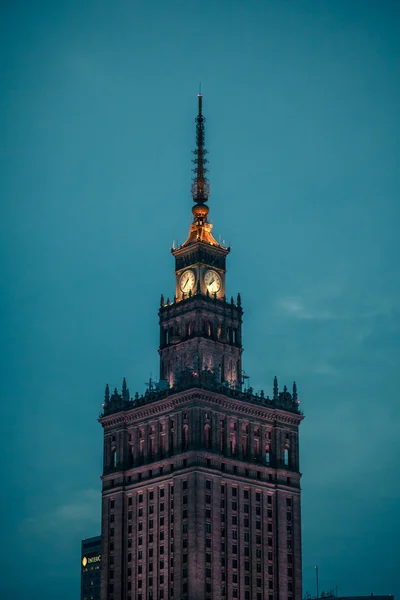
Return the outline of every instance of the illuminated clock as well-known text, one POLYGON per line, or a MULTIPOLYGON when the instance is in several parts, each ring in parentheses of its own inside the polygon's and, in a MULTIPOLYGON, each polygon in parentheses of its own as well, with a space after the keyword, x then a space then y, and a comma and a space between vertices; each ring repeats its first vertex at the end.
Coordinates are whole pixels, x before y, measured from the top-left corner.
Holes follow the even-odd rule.
POLYGON ((86 555, 84 558, 83 556, 82 563, 83 567, 87 567, 86 566, 88 562, 86 555))
POLYGON ((210 294, 211 293, 217 293, 221 288, 221 279, 217 272, 212 270, 210 270, 205 273, 204 280, 206 286, 210 294))
POLYGON ((193 288, 195 281, 195 277, 193 271, 189 270, 187 270, 181 275, 180 280, 180 288, 182 292, 187 293, 193 288))

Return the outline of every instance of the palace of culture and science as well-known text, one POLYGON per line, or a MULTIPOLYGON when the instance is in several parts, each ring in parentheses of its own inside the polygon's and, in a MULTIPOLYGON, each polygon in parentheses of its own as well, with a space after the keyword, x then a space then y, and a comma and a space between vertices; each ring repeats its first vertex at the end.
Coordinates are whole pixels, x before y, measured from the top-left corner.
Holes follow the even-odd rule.
POLYGON ((162 296, 159 310, 160 342, 160 380, 156 386, 150 385, 145 394, 131 398, 125 379, 121 391, 106 389, 103 411, 99 419, 104 431, 104 466, 102 478, 102 563, 101 600, 300 600, 302 596, 301 531, 299 454, 299 425, 302 420, 295 383, 290 393, 286 387, 280 390, 275 377, 270 395, 243 388, 242 351, 242 307, 240 294, 234 299, 226 294, 226 260, 230 250, 214 239, 208 216, 209 184, 207 180, 204 119, 200 94, 196 124, 195 176, 192 187, 193 219, 186 242, 171 251, 175 260, 175 291, 172 301, 162 296))

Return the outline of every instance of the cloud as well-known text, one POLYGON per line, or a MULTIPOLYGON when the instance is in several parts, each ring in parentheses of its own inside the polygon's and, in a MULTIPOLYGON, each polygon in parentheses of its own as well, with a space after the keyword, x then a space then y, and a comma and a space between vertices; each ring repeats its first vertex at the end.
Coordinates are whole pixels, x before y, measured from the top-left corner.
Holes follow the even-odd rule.
POLYGON ((40 515, 31 515, 21 523, 20 530, 23 536, 27 534, 38 537, 46 537, 50 534, 75 531, 80 531, 90 527, 95 523, 100 524, 100 494, 98 490, 92 489, 87 489, 74 492, 67 501, 55 507, 46 514, 41 512, 40 515))

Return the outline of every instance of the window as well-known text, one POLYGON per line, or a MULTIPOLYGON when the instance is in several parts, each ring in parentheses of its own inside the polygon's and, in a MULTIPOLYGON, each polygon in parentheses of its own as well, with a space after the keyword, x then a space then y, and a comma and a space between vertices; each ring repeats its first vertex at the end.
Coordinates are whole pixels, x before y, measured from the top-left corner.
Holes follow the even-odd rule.
POLYGON ((138 539, 138 545, 142 545, 143 541, 142 543, 142 536, 139 536, 138 539))
POLYGON ((261 563, 257 563, 256 568, 257 573, 261 573, 261 563))
POLYGON ((138 566, 138 571, 137 569, 138 574, 142 574, 142 566, 140 563, 138 566))
POLYGON ((292 528, 289 524, 287 527, 287 534, 290 535, 292 534, 292 528))
POLYGON ((164 511, 164 503, 162 503, 164 502, 160 503, 160 510, 161 512, 164 511))
POLYGON ((164 517, 160 517, 160 527, 163 527, 164 525, 164 517))
POLYGON ((259 516, 261 515, 261 510, 260 506, 257 506, 256 509, 256 515, 259 516))
POLYGON ((250 554, 248 545, 247 547, 246 545, 244 549, 245 553, 245 555, 247 558, 250 554))
MULTIPOLYGON (((150 505, 149 508, 149 513, 152 514, 154 513, 154 505, 150 505)), ((128 513, 128 517, 129 519, 129 515, 128 513)))
POLYGON ((233 539, 237 539, 237 530, 232 530, 232 537, 233 539))
POLYGON ((187 490, 187 486, 188 484, 187 480, 184 480, 183 483, 183 489, 186 490, 187 490))
POLYGON ((245 513, 249 513, 249 504, 244 504, 244 511, 245 513))
POLYGON ((115 506, 115 500, 110 500, 110 509, 113 510, 115 506))
POLYGON ((249 499, 249 492, 248 490, 244 490, 244 499, 249 499))
POLYGON ((250 519, 246 518, 244 520, 244 527, 248 528, 249 526, 249 520, 250 519))
POLYGON ((237 554, 237 545, 232 545, 232 554, 237 554))
POLYGON ((245 585, 248 585, 246 586, 250 585, 250 578, 247 574, 245 577, 245 585))
POLYGON ((143 516, 143 510, 144 509, 140 508, 138 510, 138 516, 141 517, 143 516))
POLYGON ((149 534, 149 542, 150 544, 153 543, 153 534, 149 534))
POLYGON ((290 549, 292 548, 292 541, 293 540, 289 539, 287 541, 287 548, 290 549))
POLYGON ((273 560, 273 554, 270 550, 268 553, 268 560, 271 561, 273 560))
POLYGON ((291 498, 286 498, 286 504, 288 507, 292 506, 292 503, 291 498))
POLYGON ((256 549, 256 556, 257 558, 261 558, 261 549, 257 548, 259 549, 256 549))
POLYGON ((128 506, 131 506, 132 504, 132 498, 133 497, 129 496, 128 501, 128 506))
POLYGON ((249 532, 245 532, 244 535, 244 540, 245 542, 249 542, 249 532))
POLYGON ((287 521, 291 521, 292 517, 292 516, 291 512, 287 512, 287 521))
POLYGON ((257 578, 256 583, 257 587, 261 587, 261 578, 257 578))
POLYGON ((271 519, 272 517, 272 509, 268 509, 267 514, 268 518, 271 519))
POLYGON ((234 487, 232 489, 232 496, 235 497, 237 496, 237 489, 238 488, 234 487))
POLYGON ((292 577, 293 575, 293 570, 292 568, 288 568, 288 577, 292 577))
POLYGON ((239 597, 238 596, 238 592, 237 588, 233 588, 232 592, 232 596, 235 598, 239 597))
POLYGON ((261 494, 260 492, 256 492, 256 501, 259 502, 260 502, 261 498, 261 494))
POLYGON ((237 525, 237 516, 232 516, 232 525, 237 525))
POLYGON ((232 502, 232 509, 233 511, 237 511, 237 502, 232 502))
POLYGON ((256 535, 256 544, 261 544, 261 535, 256 535))
POLYGON ((210 553, 206 553, 206 563, 211 563, 211 555, 210 553))
POLYGON ((238 582, 238 578, 237 573, 233 573, 232 577, 232 581, 233 583, 237 583, 238 582))
POLYGON ((206 480, 206 489, 210 490, 211 488, 211 482, 210 480, 206 480))
POLYGON ((153 519, 149 520, 149 528, 152 529, 153 527, 153 519))
POLYGON ((256 521, 256 529, 260 530, 261 528, 261 521, 256 521))
POLYGON ((234 559, 232 561, 232 568, 237 569, 237 561, 238 560, 234 559))
MULTIPOLYGON (((143 527, 143 523, 141 522, 142 521, 138 522, 138 531, 142 531, 143 527)), ((128 532, 131 533, 132 533, 132 531, 128 532)))
POLYGON ((152 500, 154 499, 154 493, 155 492, 151 491, 149 493, 149 499, 152 500))
POLYGON ((205 498, 205 500, 206 504, 210 504, 211 502, 211 496, 207 494, 205 498))
POLYGON ((272 565, 269 565, 268 568, 268 574, 271 575, 273 574, 273 570, 272 565))

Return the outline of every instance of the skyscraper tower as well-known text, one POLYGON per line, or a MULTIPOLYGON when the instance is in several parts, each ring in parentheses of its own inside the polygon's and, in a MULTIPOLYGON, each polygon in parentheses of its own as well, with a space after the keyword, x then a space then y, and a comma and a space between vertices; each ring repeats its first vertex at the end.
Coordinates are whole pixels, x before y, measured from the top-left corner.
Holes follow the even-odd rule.
POLYGON ((187 240, 172 252, 175 259, 175 294, 172 301, 161 296, 159 313, 160 333, 160 381, 155 386, 151 381, 145 394, 131 398, 124 378, 121 392, 106 390, 100 421, 104 430, 104 460, 102 500, 102 600, 292 600, 300 600, 302 589, 299 448, 298 426, 302 420, 295 383, 290 394, 285 386, 281 392, 274 378, 272 398, 251 389, 243 390, 242 353, 242 309, 240 296, 226 300, 226 258, 230 250, 214 240, 208 216, 209 183, 207 179, 203 99, 199 94, 194 165, 192 222, 187 240))

